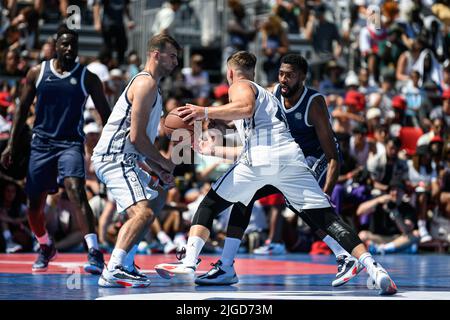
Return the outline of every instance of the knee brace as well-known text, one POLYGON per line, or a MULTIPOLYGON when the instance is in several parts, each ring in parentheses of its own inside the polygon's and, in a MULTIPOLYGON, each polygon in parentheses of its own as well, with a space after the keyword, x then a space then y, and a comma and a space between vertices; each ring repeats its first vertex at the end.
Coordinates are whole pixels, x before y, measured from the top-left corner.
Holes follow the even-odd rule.
POLYGON ((347 252, 351 253, 356 246, 362 243, 360 239, 354 230, 350 226, 340 219, 331 208, 312 209, 304 210, 299 214, 301 218, 306 217, 305 222, 313 224, 316 228, 324 231, 338 242, 347 252))
POLYGON ((192 225, 201 225, 211 230, 213 221, 218 215, 220 213, 232 205, 232 203, 222 198, 212 189, 207 193, 207 194, 201 203, 194 216, 192 221, 192 225))

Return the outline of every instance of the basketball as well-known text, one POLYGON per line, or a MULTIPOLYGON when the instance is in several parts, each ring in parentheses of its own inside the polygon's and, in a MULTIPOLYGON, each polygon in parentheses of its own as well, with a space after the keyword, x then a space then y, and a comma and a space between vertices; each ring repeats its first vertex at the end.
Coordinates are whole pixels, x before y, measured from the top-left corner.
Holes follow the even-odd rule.
MULTIPOLYGON (((166 117, 164 123, 164 130, 166 134, 166 135, 171 136, 174 131, 178 129, 185 129, 190 133, 191 137, 194 135, 194 126, 182 120, 182 119, 178 114, 177 109, 173 109, 166 117)), ((183 132, 179 134, 183 135, 183 132)))

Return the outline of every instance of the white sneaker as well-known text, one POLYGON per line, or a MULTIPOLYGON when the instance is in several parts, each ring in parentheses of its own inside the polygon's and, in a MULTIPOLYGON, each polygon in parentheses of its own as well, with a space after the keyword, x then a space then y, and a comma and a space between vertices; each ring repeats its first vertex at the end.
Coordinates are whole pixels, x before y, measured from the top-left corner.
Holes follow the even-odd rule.
POLYGON ((140 288, 144 288, 150 286, 150 279, 145 276, 140 275, 136 273, 127 271, 123 266, 117 265, 114 270, 109 270, 105 267, 98 281, 98 285, 101 287, 119 287, 140 288))
POLYGON ((185 236, 180 234, 181 235, 176 235, 173 242, 177 247, 178 251, 179 250, 183 247, 187 245, 186 239, 185 236))
POLYGON ((7 241, 6 249, 6 253, 15 253, 23 249, 23 247, 19 244, 18 244, 11 240, 7 241))
POLYGON ((378 295, 393 295, 398 292, 397 291, 397 287, 393 281, 390 277, 385 269, 378 264, 376 264, 374 271, 374 275, 373 277, 371 276, 373 283, 375 286, 375 288, 380 290, 378 295))
POLYGON ((235 284, 239 281, 234 268, 234 264, 230 266, 224 266, 221 260, 219 260, 215 263, 210 265, 214 266, 206 273, 196 278, 195 284, 200 285, 230 285, 235 284))
POLYGON ((286 249, 284 244, 278 243, 271 243, 268 245, 262 246, 254 250, 253 253, 257 255, 281 255, 286 254, 286 249))
POLYGON ((156 271, 161 277, 166 279, 170 279, 176 275, 181 275, 190 276, 194 277, 195 272, 197 268, 201 261, 201 259, 198 259, 196 264, 194 265, 186 265, 181 261, 173 263, 164 263, 156 265, 155 268, 156 271))
POLYGON ((360 272, 365 268, 358 260, 351 256, 342 255, 337 257, 336 261, 338 265, 338 271, 335 279, 332 283, 332 287, 337 287, 342 285, 346 283, 353 278, 360 272))

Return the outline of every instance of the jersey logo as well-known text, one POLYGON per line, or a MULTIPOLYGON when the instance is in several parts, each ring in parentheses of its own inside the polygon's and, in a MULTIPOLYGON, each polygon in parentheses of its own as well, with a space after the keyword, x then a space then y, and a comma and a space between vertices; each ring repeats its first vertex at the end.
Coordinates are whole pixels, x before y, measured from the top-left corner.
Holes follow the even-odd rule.
POLYGON ((53 78, 50 74, 45 80, 45 82, 51 82, 59 80, 58 78, 53 78))
POLYGON ((70 83, 73 85, 76 85, 77 83, 77 79, 73 77, 70 79, 70 83))
POLYGON ((298 112, 296 113, 294 114, 296 115, 294 115, 296 119, 301 120, 303 116, 302 113, 298 112))

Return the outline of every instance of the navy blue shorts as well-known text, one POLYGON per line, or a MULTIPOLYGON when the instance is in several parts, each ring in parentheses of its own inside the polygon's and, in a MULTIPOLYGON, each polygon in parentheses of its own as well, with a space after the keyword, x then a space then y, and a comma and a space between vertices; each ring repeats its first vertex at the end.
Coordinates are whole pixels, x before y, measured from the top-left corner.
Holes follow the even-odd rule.
POLYGON ((34 197, 39 195, 44 192, 53 193, 57 192, 59 185, 62 185, 64 177, 72 177, 85 178, 84 146, 78 142, 63 142, 51 140, 34 135, 31 144, 31 151, 25 190, 29 197, 34 197))

